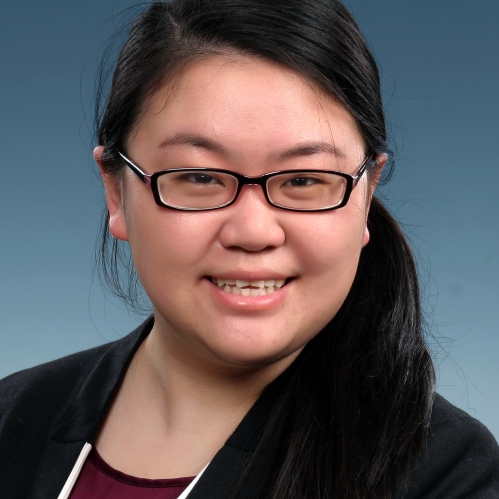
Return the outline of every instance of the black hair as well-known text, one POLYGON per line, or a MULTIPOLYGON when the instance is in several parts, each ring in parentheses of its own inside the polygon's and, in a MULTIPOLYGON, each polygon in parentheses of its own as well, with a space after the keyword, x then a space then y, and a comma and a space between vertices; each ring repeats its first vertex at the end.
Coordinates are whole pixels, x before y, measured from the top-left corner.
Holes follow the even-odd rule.
MULTIPOLYGON (((373 197, 367 221, 372 239, 362 251, 355 280, 345 302, 332 320, 305 348, 276 410, 276 414, 285 414, 285 429, 276 459, 266 479, 262 497, 277 499, 319 499, 335 497, 345 499, 388 499, 396 482, 406 484, 416 458, 424 452, 430 417, 435 379, 433 364, 425 342, 416 266, 409 247, 398 225, 378 199, 373 197)), ((362 34, 348 10, 336 0, 171 0, 151 3, 135 20, 118 58, 109 95, 105 103, 99 97, 96 111, 98 143, 105 147, 101 162, 108 173, 119 174, 124 165, 118 151, 125 148, 126 140, 154 92, 177 75, 191 61, 212 55, 240 54, 257 57, 288 67, 314 83, 326 94, 342 104, 353 116, 365 141, 367 155, 376 156, 387 152, 386 128, 377 65, 362 34)), ((106 228, 108 215, 103 226, 103 239, 99 255, 103 278, 114 292, 133 304, 138 281, 129 260, 124 260, 106 228), (125 263, 131 273, 124 285, 120 275, 120 263, 125 263)), ((248 467, 253 463, 270 438, 270 425, 248 467)), ((373 161, 369 173, 374 178, 376 165, 373 161)), ((233 497, 244 484, 244 473, 233 497)))

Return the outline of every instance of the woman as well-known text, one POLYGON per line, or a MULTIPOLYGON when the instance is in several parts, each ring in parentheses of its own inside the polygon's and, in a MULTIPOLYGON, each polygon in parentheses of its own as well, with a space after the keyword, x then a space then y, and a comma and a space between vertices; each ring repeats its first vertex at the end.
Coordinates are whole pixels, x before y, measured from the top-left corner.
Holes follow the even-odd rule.
POLYGON ((103 254, 104 273, 122 296, 125 288, 117 279, 117 240, 128 241, 138 277, 153 305, 154 315, 125 339, 14 375, 1 382, 0 397, 2 466, 0 480, 6 498, 152 497, 226 498, 411 498, 496 497, 499 491, 499 451, 493 438, 479 423, 434 394, 434 370, 422 333, 418 284, 413 258, 398 226, 373 194, 387 160, 386 135, 376 64, 352 17, 338 1, 176 0, 151 4, 136 20, 117 63, 109 98, 99 115, 95 159, 102 173, 108 209, 103 254), (106 259, 106 244, 111 242, 113 253, 106 259))

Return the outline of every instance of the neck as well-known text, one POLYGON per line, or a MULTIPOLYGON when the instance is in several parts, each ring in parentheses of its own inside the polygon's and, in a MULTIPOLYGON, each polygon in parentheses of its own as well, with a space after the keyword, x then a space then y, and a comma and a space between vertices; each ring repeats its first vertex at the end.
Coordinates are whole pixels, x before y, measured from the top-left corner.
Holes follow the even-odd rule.
POLYGON ((122 385, 109 411, 96 443, 98 449, 104 459, 112 466, 125 473, 146 478, 170 478, 195 475, 203 468, 224 444, 268 384, 289 366, 296 356, 266 365, 242 369, 214 362, 200 356, 194 357, 172 342, 171 338, 155 326, 140 347, 127 372, 122 385))
POLYGON ((155 398, 161 402, 165 423, 171 431, 180 430, 183 426, 207 428, 212 425, 221 425, 233 430, 258 398, 266 386, 270 383, 290 365, 297 355, 266 365, 256 365, 243 368, 215 362, 187 351, 173 341, 162 331, 154 329, 145 341, 138 353, 136 368, 137 374, 154 394, 155 398))

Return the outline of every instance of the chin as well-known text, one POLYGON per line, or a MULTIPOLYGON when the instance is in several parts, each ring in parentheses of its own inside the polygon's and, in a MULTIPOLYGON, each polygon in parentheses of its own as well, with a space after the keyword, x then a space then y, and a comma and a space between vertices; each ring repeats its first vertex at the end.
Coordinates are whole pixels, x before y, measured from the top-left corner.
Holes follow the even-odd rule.
POLYGON ((230 345, 226 342, 222 345, 207 347, 211 350, 212 356, 216 358, 218 362, 228 367, 235 368, 238 370, 252 370, 262 368, 283 362, 291 362, 296 358, 303 348, 304 344, 293 346, 288 344, 284 345, 277 345, 275 339, 268 339, 265 343, 260 336, 259 341, 239 341, 230 345))

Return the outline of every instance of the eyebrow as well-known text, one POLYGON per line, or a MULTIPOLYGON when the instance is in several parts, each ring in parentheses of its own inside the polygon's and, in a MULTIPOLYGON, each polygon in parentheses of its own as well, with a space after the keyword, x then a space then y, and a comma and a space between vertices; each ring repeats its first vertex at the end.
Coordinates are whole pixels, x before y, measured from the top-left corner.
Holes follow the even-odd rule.
POLYGON ((346 157, 345 153, 335 146, 327 142, 319 141, 317 142, 308 142, 283 152, 278 155, 278 159, 285 159, 304 156, 308 156, 320 153, 327 153, 342 158, 346 157))
MULTIPOLYGON (((200 135, 185 133, 178 133, 173 136, 164 140, 158 147, 163 148, 175 145, 188 145, 194 147, 201 148, 225 156, 229 155, 227 150, 221 144, 206 137, 200 135)), ((306 142, 290 149, 281 152, 277 154, 277 158, 281 160, 305 156, 309 156, 320 153, 327 153, 344 159, 346 155, 342 150, 330 143, 322 141, 312 141, 306 142)))
POLYGON ((164 148, 169 146, 178 145, 189 145, 191 146, 205 149, 209 151, 215 152, 221 155, 227 155, 226 149, 220 144, 214 141, 203 136, 185 133, 177 133, 172 137, 165 140, 160 144, 159 148, 164 148))

